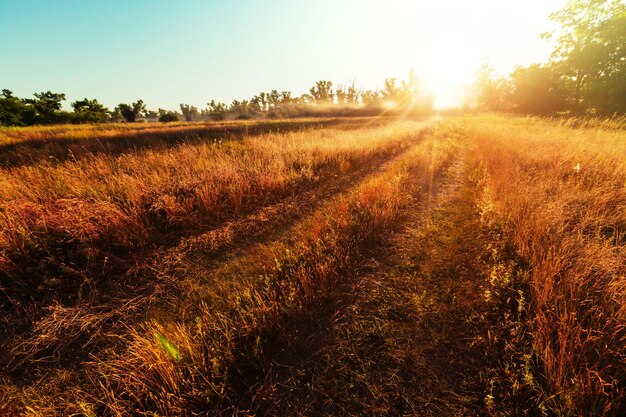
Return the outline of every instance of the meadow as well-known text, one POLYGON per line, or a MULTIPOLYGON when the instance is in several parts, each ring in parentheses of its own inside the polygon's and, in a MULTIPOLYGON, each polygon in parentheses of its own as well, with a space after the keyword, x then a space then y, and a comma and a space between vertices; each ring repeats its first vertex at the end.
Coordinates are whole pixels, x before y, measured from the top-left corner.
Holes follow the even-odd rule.
POLYGON ((0 415, 147 416, 222 415, 482 415, 609 416, 626 414, 626 192, 626 132, 621 121, 591 121, 486 114, 458 115, 410 120, 388 117, 336 118, 160 124, 142 123, 12 128, 0 128, 0 415))

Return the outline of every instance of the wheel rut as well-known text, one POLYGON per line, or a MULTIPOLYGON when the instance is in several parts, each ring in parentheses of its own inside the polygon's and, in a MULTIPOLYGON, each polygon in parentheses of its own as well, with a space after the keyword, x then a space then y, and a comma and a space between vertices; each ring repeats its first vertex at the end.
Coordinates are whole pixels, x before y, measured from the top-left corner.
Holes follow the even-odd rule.
POLYGON ((362 276, 348 292, 348 301, 328 332, 326 344, 305 363, 288 372, 300 382, 284 402, 292 407, 280 411, 290 415, 402 415, 463 416, 484 415, 485 384, 481 375, 487 360, 483 351, 486 308, 483 295, 486 278, 485 240, 476 206, 477 184, 473 179, 476 168, 469 158, 467 149, 462 149, 448 169, 433 180, 431 190, 416 205, 399 230, 369 257, 362 276))

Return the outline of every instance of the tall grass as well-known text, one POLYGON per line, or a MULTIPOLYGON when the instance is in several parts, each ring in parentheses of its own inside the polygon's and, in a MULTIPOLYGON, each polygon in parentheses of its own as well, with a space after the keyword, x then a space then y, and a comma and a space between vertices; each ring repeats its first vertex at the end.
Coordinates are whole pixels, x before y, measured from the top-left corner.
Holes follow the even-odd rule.
MULTIPOLYGON (((98 354, 78 375, 74 374, 70 379, 81 387, 59 393, 53 381, 38 390, 48 401, 19 390, 21 405, 43 414, 83 413, 97 415, 183 415, 210 410, 216 414, 271 412, 285 406, 277 393, 282 387, 275 362, 310 354, 310 335, 306 329, 316 317, 327 316, 332 321, 333 302, 356 277, 364 253, 377 247, 379 240, 395 227, 403 214, 428 186, 432 171, 440 170, 455 149, 430 138, 396 159, 381 172, 345 194, 333 199, 274 243, 253 247, 245 256, 231 260, 216 270, 201 271, 189 276, 179 264, 163 265, 162 279, 170 282, 168 294, 151 307, 148 318, 125 329, 117 329, 109 336, 109 347, 98 354)), ((324 160, 329 147, 342 156, 331 159, 333 164, 347 160, 342 152, 364 152, 371 147, 397 146, 392 144, 417 133, 421 127, 403 123, 394 128, 362 130, 351 140, 344 131, 341 141, 330 131, 310 132, 305 137, 276 139, 255 142, 255 151, 270 148, 274 155, 295 146, 309 150, 310 157, 316 161, 324 160)), ((344 164, 336 171, 338 175, 347 169, 344 164)), ((280 173, 280 165, 270 167, 280 173)))
POLYGON ((527 323, 532 343, 530 364, 535 362, 534 376, 537 410, 556 415, 623 415, 626 410, 626 397, 623 390, 626 379, 626 233, 626 132, 596 126, 572 128, 570 123, 557 123, 534 118, 482 117, 464 120, 469 137, 477 143, 477 152, 486 173, 484 208, 496 214, 504 224, 511 245, 530 268, 527 323))
POLYGON ((41 286, 63 287, 63 283, 56 283, 68 268, 84 271, 83 267, 94 260, 102 262, 107 258, 110 265, 130 251, 150 247, 190 229, 206 227, 336 175, 344 175, 347 168, 355 169, 377 158, 388 156, 407 146, 422 126, 406 122, 389 127, 350 131, 329 129, 280 134, 268 134, 232 142, 183 145, 167 150, 146 150, 117 156, 95 155, 59 163, 45 162, 32 166, 3 169, 0 174, 0 273, 7 278, 3 289, 10 294, 33 290, 41 286), (50 277, 51 284, 43 282, 43 275, 50 277))
MULTIPOLYGON (((51 361, 58 367, 48 375, 52 382, 33 390, 33 396, 9 383, 0 385, 0 391, 17 392, 34 408, 49 406, 37 396, 49 390, 58 396, 55 385, 75 374, 66 370, 66 363, 80 364, 85 358, 65 348, 73 341, 80 341, 91 347, 107 338, 99 329, 105 322, 135 321, 150 299, 141 293, 133 294, 137 287, 157 285, 145 279, 154 279, 155 274, 142 275, 140 266, 154 253, 174 244, 182 237, 204 232, 283 198, 368 168, 369 163, 376 165, 418 143, 425 126, 417 122, 377 123, 357 129, 329 128, 251 136, 235 141, 184 144, 171 148, 135 150, 126 154, 84 154, 79 158, 62 161, 47 161, 2 169, 0 173, 0 296, 3 365, 19 378, 40 360, 51 361), (120 299, 120 291, 130 292, 120 299)), ((162 345, 168 346, 169 336, 163 336, 162 345)), ((109 335, 108 340, 116 340, 116 335, 109 335)), ((187 294, 189 306, 193 294, 187 294)))
MULTIPOLYGON (((370 122, 364 119, 329 118, 325 119, 309 119, 205 123, 177 123, 164 125, 140 123, 128 124, 82 125, 38 126, 23 128, 0 128, 0 166, 11 167, 37 164, 43 161, 55 163, 78 159, 96 154, 105 154, 113 156, 145 149, 168 149, 181 144, 207 143, 213 140, 235 140, 248 136, 331 127, 348 130, 361 127, 370 122)), ((379 126, 391 120, 382 118, 373 122, 379 126)))
POLYGON ((98 413, 129 415, 136 410, 174 415, 209 409, 216 413, 273 413, 287 405, 280 402, 280 375, 276 373, 275 362, 295 360, 299 355, 303 358, 310 354, 312 340, 305 323, 333 305, 332 301, 356 276, 363 251, 375 248, 379 239, 393 229, 413 200, 428 186, 431 170, 440 170, 450 156, 454 147, 437 145, 432 139, 408 153, 380 174, 364 183, 350 193, 335 200, 294 229, 287 241, 260 248, 224 267, 201 288, 190 286, 192 290, 181 298, 188 320, 180 320, 181 314, 166 315, 170 319, 150 320, 120 340, 120 348, 111 349, 93 363, 97 394, 86 399, 98 413))
POLYGON ((0 127, 0 146, 38 141, 43 142, 50 142, 68 140, 82 140, 96 138, 102 140, 119 137, 137 137, 148 132, 156 140, 159 136, 175 134, 206 132, 216 131, 227 134, 240 129, 250 132, 256 131, 263 126, 272 131, 288 130, 294 127, 320 127, 337 124, 347 124, 362 125, 364 119, 317 118, 288 120, 280 119, 264 121, 236 121, 202 122, 148 123, 126 123, 47 125, 24 127, 0 127))
MULTIPOLYGON (((0 320, 1 337, 0 415, 189 415, 195 413, 254 415, 299 414, 286 403, 292 389, 315 390, 296 369, 323 349, 325 329, 335 327, 355 288, 367 288, 361 279, 368 258, 432 190, 439 174, 461 147, 467 180, 462 193, 475 191, 484 228, 478 241, 462 245, 473 225, 458 224, 463 236, 450 236, 458 246, 444 262, 446 270, 475 257, 476 268, 484 266, 484 283, 476 282, 470 288, 488 288, 486 313, 479 316, 496 353, 485 374, 498 370, 484 396, 485 414, 610 416, 626 414, 626 178, 626 134, 617 121, 552 120, 479 114, 444 121, 431 132, 421 123, 402 121, 334 127, 243 136, 237 141, 191 141, 175 145, 135 148, 124 145, 112 152, 84 150, 77 156, 4 165, 0 173, 0 320), (302 219, 276 219, 274 232, 255 232, 228 256, 216 258, 216 241, 230 225, 280 203, 296 204, 302 193, 312 194, 338 182, 345 185, 318 200, 302 219)), ((451 232, 470 207, 464 207, 445 229, 451 232)), ((448 292, 451 281, 427 283, 448 292)), ((259 222, 242 223, 242 228, 258 226, 259 222)), ((415 267, 438 264, 435 258, 415 267)))

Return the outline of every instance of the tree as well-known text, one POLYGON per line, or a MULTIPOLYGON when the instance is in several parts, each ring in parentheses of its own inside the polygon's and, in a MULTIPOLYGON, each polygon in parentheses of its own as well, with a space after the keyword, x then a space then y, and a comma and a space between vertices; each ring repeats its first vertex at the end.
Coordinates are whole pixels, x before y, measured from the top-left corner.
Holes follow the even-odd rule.
POLYGON ((512 110, 523 113, 545 115, 555 114, 565 108, 564 94, 559 82, 559 76, 551 67, 534 64, 527 67, 517 67, 515 71, 510 75, 510 91, 508 95, 505 99, 511 104, 512 110))
POLYGON ((396 76, 391 78, 386 78, 384 82, 385 86, 382 92, 383 97, 386 99, 396 99, 400 90, 397 85, 397 80, 396 76))
POLYGON ((259 96, 259 102, 261 107, 261 111, 265 112, 268 108, 268 97, 266 93, 264 92, 260 92, 258 98, 259 96))
POLYGON ((166 123, 171 122, 175 122, 179 120, 178 114, 176 112, 163 109, 159 108, 158 111, 159 116, 158 118, 159 122, 163 122, 166 123))
POLYGON ((307 105, 316 103, 315 102, 315 98, 311 95, 306 93, 304 93, 297 99, 299 104, 307 105))
POLYGON ((617 112, 626 113, 626 99, 623 94, 626 88, 626 6, 621 0, 570 0, 563 9, 551 15, 551 19, 559 25, 558 29, 543 36, 556 41, 556 47, 552 55, 552 62, 558 72, 562 75, 561 80, 566 89, 572 110, 576 112, 592 109, 605 113, 617 112))
POLYGON ((26 124, 42 123, 45 124, 57 123, 62 121, 61 112, 62 105, 61 102, 65 100, 65 94, 61 93, 53 93, 50 91, 45 92, 35 93, 35 99, 24 99, 24 103, 32 107, 34 118, 33 123, 29 120, 26 124))
POLYGON ((142 113, 146 111, 146 107, 143 101, 141 99, 136 102, 129 105, 129 104, 122 103, 117 106, 117 108, 126 122, 135 122, 142 113))
POLYGON ((13 92, 7 89, 3 89, 0 98, 0 125, 11 126, 19 126, 24 125, 24 114, 27 110, 25 103, 21 100, 13 95, 13 92))
POLYGON ((337 98, 337 103, 341 105, 345 104, 347 100, 347 94, 343 85, 339 85, 336 90, 335 94, 337 98))
POLYGON ((346 102, 355 104, 358 102, 359 94, 359 93, 355 86, 354 81, 348 88, 346 92, 346 102))
POLYGON ((499 111, 507 110, 506 98, 510 91, 508 80, 501 78, 496 78, 494 75, 494 70, 488 64, 484 64, 476 71, 476 87, 477 91, 476 100, 476 104, 478 108, 486 110, 499 111))
POLYGON ((366 105, 370 105, 375 103, 381 99, 381 95, 379 91, 377 90, 366 90, 361 93, 361 95, 362 103, 366 105))
POLYGON ((146 109, 141 114, 145 120, 146 119, 148 121, 153 121, 158 120, 158 119, 160 115, 158 111, 146 109))
POLYGON ((214 120, 224 120, 225 116, 228 109, 225 103, 219 102, 212 100, 211 102, 207 103, 208 107, 208 113, 210 117, 214 120))
POLYGON ((188 105, 189 104, 182 104, 181 102, 180 107, 181 111, 185 120, 185 121, 190 122, 198 119, 199 117, 199 113, 197 107, 188 105))
POLYGON ((113 122, 120 122, 124 120, 120 110, 119 107, 115 107, 110 113, 110 120, 113 122))
POLYGON ((71 104, 74 110, 74 121, 81 123, 98 123, 103 122, 109 119, 109 110, 95 99, 91 100, 85 98, 82 100, 77 100, 71 104))
POLYGON ((418 97, 420 92, 420 82, 418 77, 413 69, 410 69, 408 80, 402 80, 399 90, 397 93, 398 99, 401 103, 405 105, 414 104, 418 97))
POLYGON ((292 93, 289 91, 281 91, 280 97, 280 101, 281 105, 288 105, 292 104, 293 100, 292 93))
POLYGON ((249 111, 251 115, 254 115, 262 112, 261 107, 260 100, 259 96, 255 96, 250 100, 249 105, 249 111))
POLYGON ((332 81, 321 80, 316 82, 315 86, 310 89, 310 94, 314 99, 316 104, 329 104, 333 102, 332 81))
POLYGON ((228 112, 234 115, 238 119, 246 119, 250 118, 250 102, 247 100, 240 101, 234 100, 229 107, 228 112))
POLYGON ((272 110, 277 110, 280 104, 280 97, 281 97, 280 93, 276 90, 272 90, 268 95, 268 100, 269 108, 274 109, 272 110))

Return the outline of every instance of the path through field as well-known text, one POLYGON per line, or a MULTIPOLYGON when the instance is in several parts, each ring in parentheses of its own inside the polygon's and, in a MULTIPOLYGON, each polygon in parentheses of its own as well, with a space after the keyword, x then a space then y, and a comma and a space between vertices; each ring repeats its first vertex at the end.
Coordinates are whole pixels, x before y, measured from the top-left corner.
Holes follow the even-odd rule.
MULTIPOLYGON (((620 133, 581 131, 543 121, 486 116, 422 121, 360 120, 344 125, 321 126, 255 137, 245 135, 224 143, 197 141, 153 145, 149 134, 135 150, 125 140, 111 139, 129 154, 84 152, 78 159, 43 163, 35 158, 2 171, 6 196, 21 203, 0 205, 0 219, 6 226, 0 239, 0 326, 0 415, 209 416, 430 416, 571 415, 618 415, 626 406, 621 387, 626 377, 621 297, 626 217, 622 153, 620 133), (38 175, 42 183, 24 185, 38 175)), ((63 142, 54 149, 63 155, 63 142)))
POLYGON ((393 232, 368 253, 360 268, 360 275, 329 312, 327 306, 321 310, 313 331, 309 331, 301 349, 315 344, 315 349, 297 363, 281 363, 280 354, 275 360, 279 381, 263 381, 264 384, 281 387, 262 400, 271 406, 262 413, 293 415, 418 415, 450 416, 486 415, 485 396, 486 379, 484 373, 488 368, 485 341, 487 327, 483 321, 485 316, 484 235, 479 219, 477 200, 476 167, 470 159, 466 145, 457 151, 449 165, 434 177, 426 192, 417 198, 393 232))
POLYGON ((251 212, 208 228, 190 229, 165 237, 158 249, 147 255, 145 264, 122 274, 139 277, 142 287, 125 286, 101 295, 97 303, 60 307, 37 322, 27 339, 18 339, 8 364, 18 376, 52 350, 60 371, 73 366, 77 383, 87 387, 88 396, 76 390, 65 395, 64 404, 85 404, 96 413, 126 413, 137 407, 169 415, 212 410, 209 414, 306 415, 466 415, 479 413, 484 407, 484 382, 480 376, 486 365, 480 342, 486 329, 480 324, 483 277, 480 271, 481 242, 476 207, 477 186, 471 179, 475 170, 468 144, 439 132, 437 122, 429 122, 417 136, 365 164, 278 199, 251 212), (173 369, 158 369, 171 361, 169 348, 175 350, 175 360, 186 356, 191 362, 173 369), (196 362, 206 355, 212 356, 211 372, 196 362), (203 338, 214 333, 207 341, 190 331, 194 322, 203 338), (159 335, 164 350, 154 344, 151 333, 159 335), (203 385, 214 392, 206 396, 199 391, 203 385), (259 275, 272 283, 254 282, 259 275), (82 349, 83 356, 71 353, 82 349))

